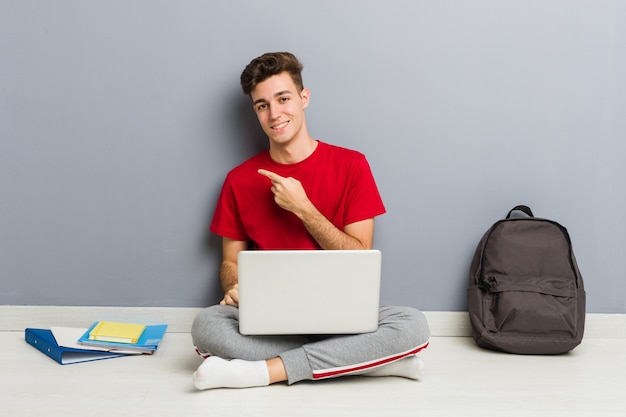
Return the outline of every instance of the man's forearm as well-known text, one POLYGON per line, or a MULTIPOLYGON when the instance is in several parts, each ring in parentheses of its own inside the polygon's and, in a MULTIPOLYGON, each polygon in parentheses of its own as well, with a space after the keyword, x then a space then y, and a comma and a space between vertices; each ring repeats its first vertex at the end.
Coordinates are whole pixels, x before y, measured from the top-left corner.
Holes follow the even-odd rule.
POLYGON ((312 205, 306 212, 299 213, 298 216, 305 226, 311 235, 316 241, 322 249, 329 250, 347 250, 370 249, 363 242, 339 229, 312 205))
POLYGON ((226 292, 235 286, 238 282, 238 271, 237 264, 233 262, 224 261, 221 265, 219 270, 220 282, 223 290, 226 292))

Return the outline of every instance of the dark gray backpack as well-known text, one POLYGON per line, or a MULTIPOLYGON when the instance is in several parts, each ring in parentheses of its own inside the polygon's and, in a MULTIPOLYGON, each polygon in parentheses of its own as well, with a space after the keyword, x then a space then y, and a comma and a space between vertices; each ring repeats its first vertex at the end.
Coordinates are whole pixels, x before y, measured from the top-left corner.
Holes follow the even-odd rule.
POLYGON ((522 205, 514 207, 503 220, 496 222, 483 236, 478 245, 471 264, 468 294, 468 308, 474 341, 481 347, 517 354, 557 354, 569 351, 581 343, 584 330, 586 296, 581 275, 575 259, 569 235, 565 227, 551 220, 535 218, 530 208, 522 205), (521 211, 529 217, 510 217, 514 211, 521 211))

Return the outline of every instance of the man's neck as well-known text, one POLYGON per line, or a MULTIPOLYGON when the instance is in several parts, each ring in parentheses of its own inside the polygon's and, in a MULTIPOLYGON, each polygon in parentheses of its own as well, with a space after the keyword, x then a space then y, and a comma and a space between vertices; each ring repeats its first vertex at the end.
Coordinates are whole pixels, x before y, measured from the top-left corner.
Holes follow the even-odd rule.
POLYGON ((314 139, 308 136, 305 138, 283 144, 270 143, 270 157, 276 162, 283 164, 292 164, 300 162, 306 159, 317 149, 318 142, 314 139))

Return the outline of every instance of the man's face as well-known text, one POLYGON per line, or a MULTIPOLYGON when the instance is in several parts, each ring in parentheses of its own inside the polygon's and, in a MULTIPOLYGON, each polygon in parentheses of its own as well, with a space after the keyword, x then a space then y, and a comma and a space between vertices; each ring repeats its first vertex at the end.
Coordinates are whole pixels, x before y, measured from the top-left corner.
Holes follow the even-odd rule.
POLYGON ((309 92, 306 88, 299 92, 289 73, 283 72, 259 83, 251 93, 254 109, 263 130, 274 144, 286 144, 290 142, 301 134, 308 134, 304 128, 305 122, 304 109, 308 106, 309 98, 309 92))

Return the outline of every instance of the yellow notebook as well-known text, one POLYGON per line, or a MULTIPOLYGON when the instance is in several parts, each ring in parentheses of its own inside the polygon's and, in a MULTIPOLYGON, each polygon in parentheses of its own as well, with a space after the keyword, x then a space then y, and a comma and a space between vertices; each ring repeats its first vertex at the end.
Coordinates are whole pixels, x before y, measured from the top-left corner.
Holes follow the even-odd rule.
POLYGON ((144 331, 146 326, 142 324, 125 323, 117 322, 99 321, 89 334, 89 339, 101 341, 132 344, 136 343, 144 331))

